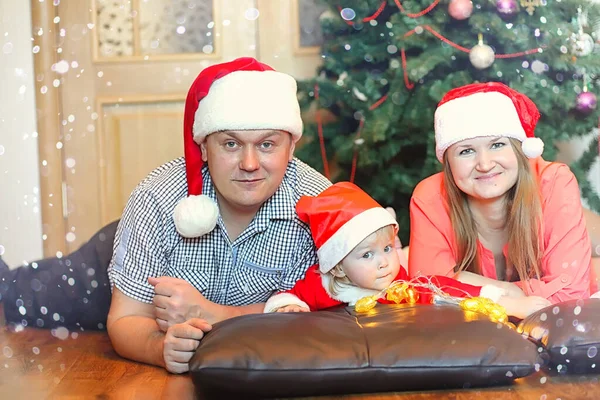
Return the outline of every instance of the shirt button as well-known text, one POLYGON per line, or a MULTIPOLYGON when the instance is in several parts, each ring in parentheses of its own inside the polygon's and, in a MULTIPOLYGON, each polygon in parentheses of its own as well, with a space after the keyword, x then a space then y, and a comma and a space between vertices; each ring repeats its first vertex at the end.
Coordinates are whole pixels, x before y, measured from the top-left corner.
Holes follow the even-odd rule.
POLYGON ((568 282, 568 277, 562 277, 561 280, 561 282, 565 283, 568 282))

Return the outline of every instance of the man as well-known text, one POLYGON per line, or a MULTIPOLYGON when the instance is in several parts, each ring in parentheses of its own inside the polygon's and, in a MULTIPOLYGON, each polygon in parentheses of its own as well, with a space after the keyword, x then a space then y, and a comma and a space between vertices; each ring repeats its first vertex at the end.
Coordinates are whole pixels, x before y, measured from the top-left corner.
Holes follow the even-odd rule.
POLYGON ((331 184, 322 175, 293 157, 294 146, 302 134, 302 124, 294 79, 250 58, 241 58, 230 62, 212 66, 202 71, 190 88, 185 104, 184 127, 185 157, 163 164, 141 182, 131 195, 116 234, 113 257, 108 272, 114 290, 106 326, 115 350, 123 357, 164 367, 171 372, 182 373, 188 370, 188 362, 210 324, 238 315, 262 312, 265 302, 273 292, 291 288, 317 260, 314 245, 308 228, 295 214, 295 204, 302 195, 315 196, 331 184))

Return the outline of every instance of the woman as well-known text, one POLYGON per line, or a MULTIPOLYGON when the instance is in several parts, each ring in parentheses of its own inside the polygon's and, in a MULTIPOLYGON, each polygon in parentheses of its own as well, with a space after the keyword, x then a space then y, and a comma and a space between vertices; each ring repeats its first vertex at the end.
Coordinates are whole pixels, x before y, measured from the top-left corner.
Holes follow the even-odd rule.
POLYGON ((524 95, 500 83, 493 82, 473 84, 451 90, 439 103, 435 116, 436 154, 444 170, 424 180, 415 188, 410 204, 411 220, 409 271, 411 276, 436 274, 456 277, 460 281, 475 285, 495 284, 514 296, 538 296, 548 300, 548 305, 568 300, 588 298, 590 294, 591 245, 585 226, 577 181, 567 165, 547 162, 541 158, 544 143, 533 134, 540 115, 534 103, 524 95))

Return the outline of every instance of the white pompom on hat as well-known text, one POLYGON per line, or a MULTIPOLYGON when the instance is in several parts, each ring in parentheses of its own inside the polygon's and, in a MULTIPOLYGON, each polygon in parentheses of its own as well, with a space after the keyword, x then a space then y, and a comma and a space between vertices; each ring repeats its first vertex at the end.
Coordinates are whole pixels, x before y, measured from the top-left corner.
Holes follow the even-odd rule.
POLYGON ((542 140, 534 136, 534 131, 540 115, 536 105, 526 96, 499 82, 489 82, 471 84, 450 90, 439 103, 435 113, 435 122, 436 156, 441 163, 445 152, 451 145, 461 141, 478 137, 490 137, 497 136, 513 138, 522 142, 522 149, 527 158, 536 158, 542 155, 544 144, 542 140))
POLYGON ((184 149, 188 190, 188 196, 178 202, 173 213, 176 228, 180 235, 190 238, 201 236, 212 231, 216 225, 219 212, 217 204, 210 198, 202 194, 203 177, 202 170, 204 164, 200 145, 208 135, 216 132, 230 130, 260 130, 269 129, 286 131, 291 134, 294 141, 299 141, 303 127, 297 95, 297 88, 295 79, 289 75, 275 71, 269 66, 249 57, 244 57, 226 63, 218 64, 205 68, 198 76, 189 89, 186 100, 184 118, 184 149))

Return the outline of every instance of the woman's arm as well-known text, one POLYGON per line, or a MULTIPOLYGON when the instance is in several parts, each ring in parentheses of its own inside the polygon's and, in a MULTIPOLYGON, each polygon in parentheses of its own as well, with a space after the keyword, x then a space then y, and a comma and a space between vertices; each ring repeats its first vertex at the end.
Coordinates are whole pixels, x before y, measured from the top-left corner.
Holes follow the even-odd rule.
POLYGON ((423 275, 438 275, 454 277, 454 267, 457 263, 454 257, 453 247, 453 241, 451 237, 450 221, 441 198, 438 205, 423 201, 418 197, 422 189, 420 183, 416 188, 410 203, 410 254, 408 258, 408 270, 411 277, 423 275))
POLYGON ((566 165, 550 164, 541 179, 542 199, 544 204, 543 227, 544 252, 541 263, 541 270, 542 276, 540 280, 534 279, 520 284, 530 295, 540 296, 547 299, 554 303, 575 299, 587 298, 590 294, 591 245, 582 210, 579 188, 575 177, 566 165))
POLYGON ((513 298, 524 297, 525 295, 521 289, 515 283, 500 281, 470 272, 466 271, 462 271, 457 274, 455 278, 459 281, 465 283, 476 286, 482 286, 491 285, 506 290, 506 296, 513 297, 513 298))

